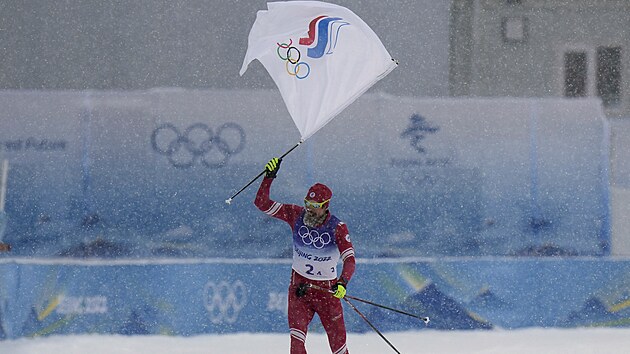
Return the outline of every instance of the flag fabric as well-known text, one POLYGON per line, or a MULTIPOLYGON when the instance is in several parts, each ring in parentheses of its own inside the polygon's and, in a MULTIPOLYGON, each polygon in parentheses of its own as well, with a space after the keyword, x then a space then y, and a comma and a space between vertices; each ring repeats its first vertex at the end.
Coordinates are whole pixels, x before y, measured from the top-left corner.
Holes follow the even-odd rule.
POLYGON ((256 59, 262 63, 276 84, 291 116, 301 135, 301 142, 306 140, 325 125, 362 94, 396 67, 397 63, 392 58, 378 37, 367 24, 351 11, 345 7, 318 1, 267 2, 268 9, 259 11, 249 34, 247 51, 239 75, 244 74, 251 62, 256 59))

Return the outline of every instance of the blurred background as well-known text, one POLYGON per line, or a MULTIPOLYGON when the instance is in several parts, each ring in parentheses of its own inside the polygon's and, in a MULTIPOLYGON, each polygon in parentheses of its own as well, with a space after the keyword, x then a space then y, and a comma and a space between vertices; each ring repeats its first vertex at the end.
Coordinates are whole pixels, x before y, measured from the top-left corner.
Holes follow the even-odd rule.
MULTIPOLYGON (((630 39, 629 3, 622 1, 335 1, 350 8, 369 24, 401 65, 359 100, 287 159, 271 194, 281 202, 300 203, 304 191, 316 180, 330 184, 335 193, 333 211, 348 223, 363 256, 591 255, 630 254, 630 230, 625 217, 629 206, 630 66, 626 52, 630 39)), ((257 182, 230 207, 222 202, 259 172, 269 157, 279 155, 300 139, 264 67, 255 61, 243 77, 238 75, 256 9, 265 9, 265 1, 234 1, 229 4, 213 1, 43 1, 5 2, 0 5, 0 102, 0 152, 3 162, 2 230, 4 242, 12 243, 14 256, 112 257, 200 257, 252 255, 290 257, 286 225, 266 219, 251 205, 257 182)))
MULTIPOLYGON (((300 205, 310 184, 322 181, 334 191, 330 209, 348 225, 360 266, 350 289, 355 294, 437 318, 433 329, 606 326, 623 327, 630 323, 630 132, 630 2, 618 0, 457 0, 429 1, 337 0, 368 23, 400 65, 286 158, 271 190, 274 200, 300 205)), ((295 145, 301 139, 272 80, 258 61, 241 77, 239 73, 256 11, 266 9, 266 1, 93 1, 0 1, 0 240, 13 250, 0 253, 0 339, 63 333, 177 334, 286 331, 286 283, 291 255, 289 226, 258 211, 253 204, 257 182, 227 205, 225 201, 261 171, 267 161, 295 145)), ((367 314, 383 331, 417 329, 417 324, 373 309, 367 314)), ((360 318, 348 316, 350 331, 370 331, 360 318)))

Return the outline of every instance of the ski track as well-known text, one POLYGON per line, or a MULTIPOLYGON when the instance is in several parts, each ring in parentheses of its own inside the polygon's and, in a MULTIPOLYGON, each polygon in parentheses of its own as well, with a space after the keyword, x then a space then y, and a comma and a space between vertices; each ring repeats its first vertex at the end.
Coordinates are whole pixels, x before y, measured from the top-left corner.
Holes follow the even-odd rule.
MULTIPOLYGON (((478 331, 443 331, 431 330, 385 333, 386 338, 402 353, 477 354, 506 354, 542 353, 553 354, 587 354, 600 353, 604 354, 628 353, 630 346, 630 328, 617 329, 611 328, 548 329, 538 328, 529 329, 478 331)), ((266 334, 262 333, 240 333, 221 335, 204 335, 188 337, 168 336, 78 335, 42 337, 0 341, 0 353, 23 354, 44 353, 89 354, 175 354, 242 353, 268 354, 289 353, 289 335, 281 333, 266 334)), ((377 354, 396 353, 375 333, 348 333, 348 347, 351 354, 377 354)), ((310 354, 330 353, 325 335, 321 333, 310 333, 307 339, 307 348, 310 354)))

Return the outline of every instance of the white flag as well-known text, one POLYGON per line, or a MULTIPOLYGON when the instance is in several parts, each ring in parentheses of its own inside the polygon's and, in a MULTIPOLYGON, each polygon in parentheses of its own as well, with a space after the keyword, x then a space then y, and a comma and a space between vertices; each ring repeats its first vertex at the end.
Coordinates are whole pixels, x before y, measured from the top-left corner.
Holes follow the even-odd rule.
POLYGON ((290 114, 304 141, 325 125, 374 84, 396 67, 396 63, 391 57, 376 34, 355 14, 346 8, 337 5, 316 1, 268 2, 268 10, 259 11, 248 38, 248 49, 240 72, 242 76, 252 60, 257 59, 262 63, 277 85, 290 114))

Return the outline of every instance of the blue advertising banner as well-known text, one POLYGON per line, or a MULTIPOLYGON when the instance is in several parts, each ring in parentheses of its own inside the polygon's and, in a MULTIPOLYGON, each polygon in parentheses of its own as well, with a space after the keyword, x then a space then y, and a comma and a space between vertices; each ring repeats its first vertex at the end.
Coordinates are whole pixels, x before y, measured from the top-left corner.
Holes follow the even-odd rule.
MULTIPOLYGON (((285 225, 262 214, 252 204, 258 183, 253 184, 228 206, 224 201, 263 169, 264 163, 295 145, 301 138, 276 91, 158 89, 128 92, 0 91, 0 157, 9 161, 4 241, 12 244, 15 256, 90 258, 159 258, 260 257, 285 258, 290 252, 285 225)), ((272 197, 279 202, 300 203, 309 186, 320 181, 333 189, 332 211, 348 225, 362 257, 503 256, 598 256, 610 254, 609 192, 603 110, 598 99, 420 99, 371 94, 364 95, 287 157, 272 189, 272 197)))
MULTIPOLYGON (((272 261, 260 259, 241 260, 133 261, 79 261, 73 262, 8 260, 0 262, 0 338, 12 338, 47 335, 89 333, 191 335, 208 333, 261 332, 286 332, 286 295, 291 263, 283 260, 272 261)), ((352 301, 379 329, 385 331, 431 329, 476 329, 537 327, 630 326, 630 261, 589 258, 568 259, 556 258, 498 258, 494 259, 455 259, 359 260, 356 274, 348 288, 347 294, 432 319, 427 327, 417 319, 359 302, 352 301)), ((347 306, 345 319, 351 332, 370 331, 368 325, 347 306)), ((317 318, 311 326, 311 331, 323 331, 317 318)))

